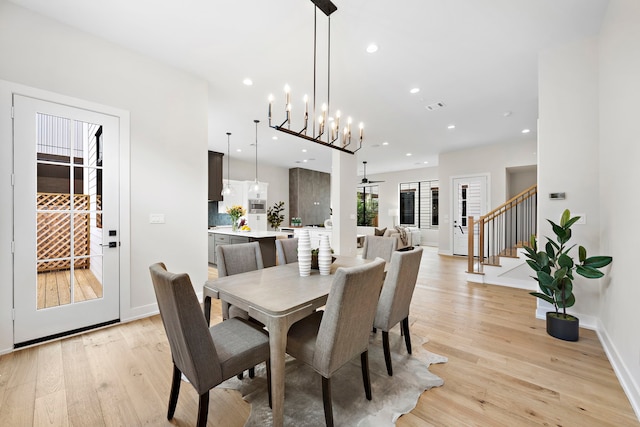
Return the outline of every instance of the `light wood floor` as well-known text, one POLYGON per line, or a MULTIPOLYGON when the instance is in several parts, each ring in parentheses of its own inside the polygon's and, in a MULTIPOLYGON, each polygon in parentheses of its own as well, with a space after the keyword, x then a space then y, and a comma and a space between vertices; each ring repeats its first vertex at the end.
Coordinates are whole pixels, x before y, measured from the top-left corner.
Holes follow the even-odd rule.
MULTIPOLYGON (((415 410, 399 419, 397 426, 640 426, 594 332, 582 329, 580 342, 570 343, 548 337, 543 321, 534 319, 535 299, 522 290, 467 283, 464 277, 465 259, 438 256, 435 249, 426 247, 410 318, 412 335, 423 337, 427 350, 449 357, 449 363, 431 366, 431 371, 445 379, 444 386, 423 393, 415 410)), ((171 374, 171 359, 161 320, 155 316, 148 318, 25 349, 0 357, 0 424, 8 426, 80 426, 195 425, 198 397, 189 385, 183 384, 173 423, 166 420, 171 374)), ((236 392, 216 388, 210 395, 209 426, 242 426, 251 409, 236 392)), ((212 322, 220 321, 219 305, 214 303, 212 322)))
MULTIPOLYGON (((63 270, 52 272, 43 272, 37 274, 37 309, 54 307, 61 305, 69 304, 71 299, 70 270, 63 270)), ((84 301, 103 297, 103 288, 101 283, 89 269, 74 269, 74 302, 84 301)))

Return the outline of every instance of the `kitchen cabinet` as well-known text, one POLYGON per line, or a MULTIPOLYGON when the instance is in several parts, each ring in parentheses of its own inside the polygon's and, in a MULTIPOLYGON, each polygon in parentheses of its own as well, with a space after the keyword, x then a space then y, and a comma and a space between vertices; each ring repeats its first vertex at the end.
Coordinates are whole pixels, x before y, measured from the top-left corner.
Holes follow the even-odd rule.
POLYGON ((211 233, 208 233, 208 263, 215 264, 216 264, 215 253, 215 235, 211 233))
POLYGON ((330 198, 331 178, 330 174, 301 168, 291 168, 289 171, 289 217, 292 218, 296 217, 301 218, 303 225, 317 225, 324 224, 324 221, 330 217, 330 198))
POLYGON ((208 201, 221 201, 223 167, 223 155, 224 154, 212 151, 208 151, 208 201))
POLYGON ((275 241, 276 237, 284 233, 264 232, 253 232, 213 231, 209 230, 209 263, 218 264, 215 255, 217 247, 223 245, 247 243, 255 241, 259 242, 263 260, 264 267, 270 267, 276 265, 276 260, 275 241))

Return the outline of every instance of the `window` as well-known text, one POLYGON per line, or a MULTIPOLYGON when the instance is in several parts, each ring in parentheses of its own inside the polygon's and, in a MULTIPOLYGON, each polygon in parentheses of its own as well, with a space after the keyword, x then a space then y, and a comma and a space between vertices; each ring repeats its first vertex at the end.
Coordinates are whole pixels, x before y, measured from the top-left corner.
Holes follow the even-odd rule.
POLYGON ((439 222, 439 202, 438 198, 439 182, 435 180, 433 181, 424 181, 404 183, 400 183, 400 224, 406 226, 412 226, 422 228, 438 228, 439 222))
POLYGON ((378 227, 378 185, 368 186, 358 187, 357 198, 357 226, 369 226, 378 227))

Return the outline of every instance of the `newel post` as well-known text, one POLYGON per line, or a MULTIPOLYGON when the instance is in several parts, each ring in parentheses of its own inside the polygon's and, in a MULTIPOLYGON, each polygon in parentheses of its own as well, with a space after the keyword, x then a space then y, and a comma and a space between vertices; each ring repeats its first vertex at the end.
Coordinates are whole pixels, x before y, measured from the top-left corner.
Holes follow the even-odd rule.
POLYGON ((469 215, 468 220, 468 228, 467 226, 468 234, 468 272, 471 273, 475 272, 474 267, 474 217, 469 215))

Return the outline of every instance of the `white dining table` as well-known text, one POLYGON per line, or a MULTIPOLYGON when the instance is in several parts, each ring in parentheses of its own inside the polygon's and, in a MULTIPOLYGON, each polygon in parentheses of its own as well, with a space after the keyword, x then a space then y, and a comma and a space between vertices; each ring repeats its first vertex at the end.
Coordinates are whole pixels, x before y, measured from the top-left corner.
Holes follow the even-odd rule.
POLYGON ((312 270, 310 276, 300 277, 298 263, 286 264, 206 281, 202 294, 206 296, 220 299, 248 312, 249 316, 259 321, 265 325, 269 333, 271 376, 273 426, 279 427, 283 425, 284 413, 285 358, 288 330, 293 323, 313 313, 316 309, 325 305, 335 272, 338 268, 364 264, 372 261, 356 257, 337 256, 331 267, 331 274, 322 276, 317 270, 312 270))

